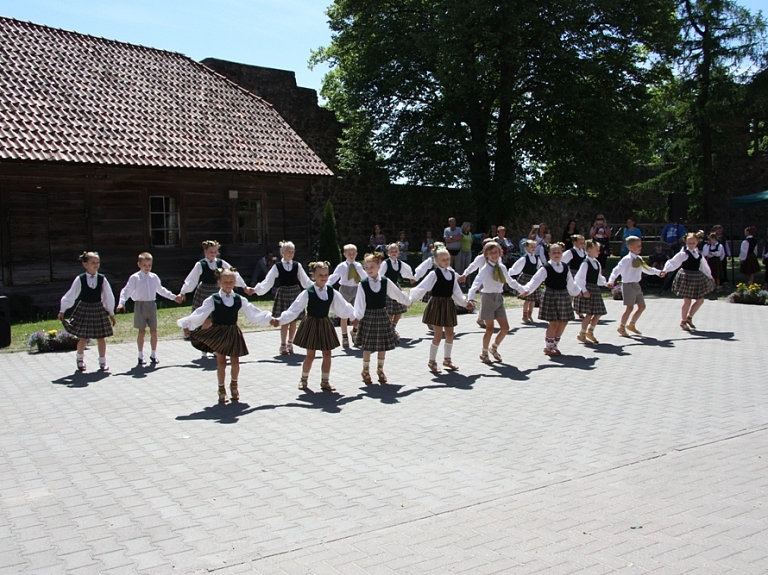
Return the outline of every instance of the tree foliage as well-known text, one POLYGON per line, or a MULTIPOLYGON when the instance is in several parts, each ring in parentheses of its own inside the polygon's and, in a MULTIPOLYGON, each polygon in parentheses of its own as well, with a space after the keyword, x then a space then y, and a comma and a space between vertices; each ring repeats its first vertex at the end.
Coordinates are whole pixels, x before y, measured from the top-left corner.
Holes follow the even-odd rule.
POLYGON ((319 238, 318 253, 318 260, 329 262, 332 271, 340 263, 342 258, 339 244, 334 210, 331 201, 327 199, 324 209, 323 220, 319 238))
POLYGON ((640 153, 649 150, 652 119, 648 114, 649 84, 657 83, 666 71, 663 57, 674 48, 678 32, 675 0, 543 0, 539 2, 492 0, 335 0, 328 10, 333 42, 313 55, 314 62, 329 62, 332 68, 324 82, 323 93, 329 105, 347 125, 341 154, 342 166, 352 168, 378 163, 388 170, 392 178, 416 184, 468 187, 481 214, 508 212, 534 190, 614 191, 634 166, 640 153))

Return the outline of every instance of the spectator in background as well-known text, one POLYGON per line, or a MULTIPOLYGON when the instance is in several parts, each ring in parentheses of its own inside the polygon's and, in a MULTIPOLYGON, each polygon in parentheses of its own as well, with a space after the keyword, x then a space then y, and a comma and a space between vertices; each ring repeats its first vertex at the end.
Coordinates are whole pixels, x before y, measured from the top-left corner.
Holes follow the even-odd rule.
POLYGON ((722 284, 728 283, 728 260, 732 257, 732 253, 730 241, 724 237, 724 227, 718 224, 712 227, 712 232, 716 233, 718 241, 724 246, 725 256, 721 261, 722 267, 721 272, 722 284))
POLYGON ((487 231, 484 235, 482 239, 490 238, 492 239, 496 237, 497 235, 497 225, 493 224, 489 227, 488 233, 487 231))
POLYGON ((373 229, 373 232, 369 240, 369 245, 368 247, 369 253, 373 253, 377 251, 381 252, 382 254, 386 254, 386 246, 387 244, 386 237, 382 234, 380 226, 376 224, 373 229))
POLYGON ((405 231, 400 231, 398 235, 398 242, 397 240, 399 251, 398 260, 407 262, 408 254, 409 243, 406 238, 406 234, 405 231))
POLYGON ((608 256, 610 255, 610 244, 611 230, 607 225, 606 220, 604 215, 598 214, 590 230, 590 238, 599 243, 601 247, 598 259, 604 271, 606 268, 608 256))
POLYGON ((449 225, 444 230, 443 239, 448 250, 451 256, 451 267, 455 270, 458 268, 461 248, 461 242, 463 235, 461 229, 456 226, 456 219, 452 216, 448 221, 449 225))
POLYGON ((621 255, 622 257, 628 254, 629 252, 626 242, 627 238, 631 236, 639 237, 642 239, 643 235, 641 229, 636 227, 636 222, 635 218, 631 217, 627 219, 626 227, 623 229, 622 236, 622 240, 621 255))
POLYGON ((464 222, 461 229, 462 235, 459 262, 459 267, 454 270, 461 276, 471 262, 473 238, 471 231, 471 222, 464 222))
POLYGON ((674 218, 661 230, 661 240, 665 242, 672 250, 673 254, 677 252, 680 245, 684 242, 684 238, 686 233, 686 229, 683 225, 679 223, 679 218, 674 218))
POLYGON ((432 254, 432 250, 435 242, 431 230, 427 230, 421 246, 422 258, 422 262, 430 258, 432 254))
POLYGON ((578 234, 577 227, 577 220, 571 219, 567 224, 563 232, 562 236, 561 241, 564 245, 564 252, 572 248, 573 247, 572 236, 578 234))
POLYGON ((262 282, 271 268, 275 265, 276 261, 274 254, 271 250, 268 250, 264 256, 258 260, 252 276, 251 285, 255 285, 262 282))
POLYGON ((510 256, 513 251, 513 245, 510 239, 506 235, 506 228, 503 226, 497 226, 497 235, 494 239, 501 249, 501 256, 500 261, 506 266, 510 256))

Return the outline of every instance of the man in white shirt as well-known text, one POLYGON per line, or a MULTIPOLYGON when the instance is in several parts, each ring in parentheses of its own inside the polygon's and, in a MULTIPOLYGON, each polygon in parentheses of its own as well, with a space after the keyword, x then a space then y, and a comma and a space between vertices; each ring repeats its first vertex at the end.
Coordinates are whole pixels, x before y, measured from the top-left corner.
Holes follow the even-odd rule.
POLYGON ((462 230, 456 226, 456 219, 452 217, 448 219, 449 226, 445 228, 443 235, 446 247, 451 255, 451 267, 454 269, 458 269, 461 248, 462 230))

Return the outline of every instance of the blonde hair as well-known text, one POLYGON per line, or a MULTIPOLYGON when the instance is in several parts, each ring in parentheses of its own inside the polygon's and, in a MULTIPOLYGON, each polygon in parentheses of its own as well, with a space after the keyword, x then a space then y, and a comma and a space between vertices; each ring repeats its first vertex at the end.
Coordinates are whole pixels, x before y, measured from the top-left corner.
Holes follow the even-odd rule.
POLYGON ((310 262, 308 265, 308 269, 313 272, 318 269, 329 269, 330 264, 326 261, 317 261, 315 262, 310 262))
POLYGON ((343 246, 343 250, 344 252, 348 251, 353 250, 356 252, 357 252, 357 246, 354 244, 347 244, 343 246))
POLYGON ((440 242, 436 242, 434 245, 433 250, 434 256, 437 257, 438 255, 447 254, 450 256, 450 253, 444 244, 440 242))
POLYGON ((279 243, 279 246, 280 254, 283 255, 286 249, 294 249, 295 251, 295 245, 292 241, 288 241, 284 240, 279 243))
POLYGON ((585 249, 588 250, 597 247, 601 247, 599 243, 597 241, 590 239, 589 239, 585 241, 585 249))
POLYGON ((79 256, 79 260, 84 263, 89 261, 89 259, 93 257, 98 258, 100 258, 99 253, 94 251, 85 251, 79 256))
POLYGON ((498 249, 501 254, 501 249, 500 245, 496 242, 492 241, 487 243, 483 246, 482 253, 484 257, 487 257, 487 254, 494 249, 498 249))
POLYGON ((206 240, 202 242, 202 246, 203 250, 207 250, 209 248, 214 247, 218 248, 220 247, 220 243, 218 241, 214 240, 206 240))
POLYGON ((228 268, 217 268, 214 273, 217 280, 219 280, 224 276, 231 275, 236 276, 237 272, 236 268, 232 267, 228 268))
POLYGON ((378 252, 374 252, 376 253, 371 253, 365 254, 364 259, 364 264, 366 264, 370 262, 375 262, 380 265, 383 258, 383 255, 378 252))
POLYGON ((387 248, 387 252, 388 252, 394 248, 398 249, 399 252, 399 247, 398 243, 394 242, 389 244, 388 243, 386 250, 387 248))
POLYGON ((630 236, 626 238, 626 243, 629 247, 629 245, 634 245, 642 243, 642 239, 636 236, 630 236))
POLYGON ((153 257, 151 253, 147 252, 143 252, 139 254, 138 259, 139 262, 148 260, 151 261, 153 260, 153 257))
POLYGON ((557 242, 550 245, 549 248, 550 253, 554 250, 555 250, 559 249, 561 252, 564 251, 564 246, 561 242, 557 242))
POLYGON ((583 235, 579 234, 574 234, 576 235, 572 235, 571 238, 572 242, 581 241, 579 240, 584 240, 585 238, 583 235))

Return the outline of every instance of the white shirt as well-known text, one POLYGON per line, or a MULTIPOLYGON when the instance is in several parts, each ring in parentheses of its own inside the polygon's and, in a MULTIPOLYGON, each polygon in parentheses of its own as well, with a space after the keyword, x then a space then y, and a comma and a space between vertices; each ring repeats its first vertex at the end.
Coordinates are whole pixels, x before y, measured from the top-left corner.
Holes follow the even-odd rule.
POLYGON ((158 276, 152 272, 146 273, 140 271, 131 275, 126 285, 120 293, 119 300, 119 305, 124 305, 129 298, 135 302, 140 301, 155 301, 157 294, 171 300, 175 299, 176 296, 162 285, 158 276))
MULTIPOLYGON (((536 290, 546 280, 548 273, 547 268, 542 267, 534 275, 528 283, 517 288, 520 293, 530 293, 536 290)), ((569 294, 575 297, 581 293, 581 291, 576 284, 571 273, 569 268, 561 262, 556 263, 550 260, 548 263, 552 266, 553 270, 558 273, 562 273, 564 267, 567 271, 567 290, 569 294)))
POLYGON ((724 260, 725 256, 725 249, 723 244, 717 243, 718 244, 705 243, 702 250, 704 257, 716 257, 720 259, 720 260, 724 260))
POLYGON ((652 267, 648 270, 643 266, 633 267, 633 262, 638 256, 636 254, 630 253, 623 257, 612 271, 608 283, 613 284, 620 275, 624 283, 639 283, 643 273, 650 275, 659 275, 662 271, 652 267))
POLYGON ((509 270, 510 276, 515 276, 521 274, 525 265, 526 259, 532 263, 536 263, 537 269, 544 265, 544 261, 534 251, 534 254, 529 254, 527 251, 524 256, 516 260, 509 270))
MULTIPOLYGON (((373 293, 379 293, 382 288, 382 282, 386 280, 387 290, 386 295, 391 298, 406 306, 410 306, 411 302, 409 296, 400 289, 394 282, 382 278, 373 279, 368 276, 369 287, 373 293)), ((362 281, 358 286, 354 309, 354 317, 361 320, 365 314, 366 308, 366 299, 362 281)))
MULTIPOLYGON (((669 260, 665 264, 663 270, 665 272, 670 272, 676 270, 681 267, 688 257, 686 249, 683 249, 682 251, 676 254, 669 260)), ((696 256, 698 256, 699 264, 699 270, 710 279, 712 279, 711 270, 705 257, 700 254, 697 248, 691 251, 696 256)))
MULTIPOLYGON (((81 281, 79 275, 73 282, 70 288, 61 299, 60 306, 60 312, 63 313, 74 305, 81 292, 81 281)), ((101 300, 104 308, 110 316, 114 316, 115 304, 115 299, 109 283, 104 276, 102 287, 101 300)), ((86 280, 88 287, 93 289, 97 287, 98 280, 97 275, 93 275, 86 273, 86 280)))
POLYGON ((356 261, 345 260, 338 265, 328 279, 328 284, 332 285, 338 282, 343 286, 355 286, 360 282, 353 279, 348 279, 350 266, 354 266, 358 273, 361 281, 366 275, 363 265, 356 261))
MULTIPOLYGON (((305 309, 309 300, 309 293, 305 288, 287 310, 283 311, 279 318, 280 324, 285 325, 290 323, 296 319, 305 309)), ((348 319, 355 319, 355 312, 353 307, 336 291, 331 302, 330 310, 338 317, 348 319)), ((315 294, 323 301, 328 301, 329 283, 326 287, 320 288, 315 284, 315 294)))
POLYGON ((431 291, 437 281, 436 273, 441 273, 446 280, 451 280, 451 273, 453 273, 453 284, 452 297, 455 302, 461 306, 466 307, 469 302, 462 292, 458 282, 458 275, 449 268, 445 269, 438 267, 434 273, 429 273, 426 277, 418 286, 411 288, 409 295, 411 302, 419 301, 423 298, 425 294, 431 291))
POLYGON ((598 271, 598 277, 597 286, 605 286, 607 283, 601 271, 601 265, 599 261, 588 256, 586 258, 579 268, 573 280, 581 293, 586 293, 588 290, 586 286, 586 281, 588 269, 589 266, 598 271))
MULTIPOLYGON (((742 261, 746 260, 748 255, 749 249, 749 244, 747 240, 754 236, 750 235, 742 242, 740 249, 739 260, 742 261)), ((754 250, 755 255, 757 255, 757 244, 754 250)))
MULTIPOLYGON (((200 262, 198 261, 186 278, 180 291, 181 294, 186 294, 196 289, 200 281, 202 270, 200 262)), ((244 288, 247 285, 238 272, 236 272, 236 287, 244 288)), ((205 260, 210 270, 217 270, 216 260, 206 260, 205 260)), ((231 265, 227 262, 221 259, 221 267, 225 269, 231 268, 231 265)))
MULTIPOLYGON (((574 256, 572 251, 570 249, 563 251, 563 255, 561 260, 564 264, 568 264, 572 260, 574 256)), ((583 249, 578 248, 574 246, 573 250, 574 249, 581 258, 585 258, 586 255, 583 249)))
POLYGON ((400 260, 394 260, 394 266, 392 258, 386 258, 379 268, 379 276, 383 277, 390 266, 398 270, 403 278, 411 280, 411 279, 415 279, 413 271, 409 264, 400 260))
POLYGON ((468 299, 475 302, 475 295, 481 286, 483 293, 502 293, 504 284, 493 279, 494 269, 498 266, 502 272, 507 284, 516 289, 520 286, 517 281, 513 280, 509 275, 506 266, 500 262, 496 266, 489 261, 479 272, 468 292, 468 299))
POLYGON ((293 266, 298 266, 298 272, 297 276, 302 288, 306 289, 312 283, 300 263, 294 260, 288 261, 283 259, 270 269, 265 279, 254 287, 256 295, 260 296, 264 295, 272 289, 279 273, 278 266, 282 266, 284 270, 288 272, 292 271, 293 266))
POLYGON ((482 253, 475 258, 465 270, 462 275, 466 277, 480 269, 487 263, 486 259, 482 253))
MULTIPOLYGON (((226 307, 233 307, 235 299, 240 298, 242 304, 240 310, 251 323, 264 326, 268 325, 272 318, 271 314, 263 311, 253 305, 245 298, 233 292, 227 293, 220 289, 218 293, 226 307)), ((213 296, 210 296, 204 300, 203 304, 190 315, 177 320, 177 325, 184 329, 194 330, 201 326, 213 311, 215 307, 213 296)))

